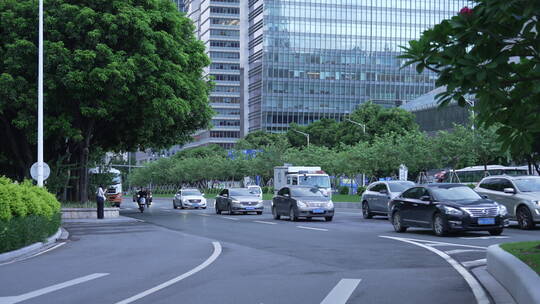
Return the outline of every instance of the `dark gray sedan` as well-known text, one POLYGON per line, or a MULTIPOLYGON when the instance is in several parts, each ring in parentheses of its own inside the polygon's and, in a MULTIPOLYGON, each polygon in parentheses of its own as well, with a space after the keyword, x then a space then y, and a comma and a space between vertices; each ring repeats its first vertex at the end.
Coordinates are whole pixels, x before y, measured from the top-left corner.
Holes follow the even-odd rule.
POLYGON ((272 204, 272 213, 274 219, 279 219, 283 216, 288 216, 291 221, 296 221, 300 217, 304 217, 308 219, 315 217, 324 217, 326 221, 332 221, 334 214, 334 206, 332 201, 326 196, 324 196, 318 188, 297 186, 295 187, 285 187, 279 190, 277 194, 273 199, 272 204))
POLYGON ((220 214, 224 211, 226 211, 230 214, 241 213, 246 214, 249 212, 255 212, 260 215, 263 213, 264 206, 263 201, 259 198, 258 194, 254 193, 247 188, 228 188, 222 190, 216 198, 215 208, 216 214, 220 214))

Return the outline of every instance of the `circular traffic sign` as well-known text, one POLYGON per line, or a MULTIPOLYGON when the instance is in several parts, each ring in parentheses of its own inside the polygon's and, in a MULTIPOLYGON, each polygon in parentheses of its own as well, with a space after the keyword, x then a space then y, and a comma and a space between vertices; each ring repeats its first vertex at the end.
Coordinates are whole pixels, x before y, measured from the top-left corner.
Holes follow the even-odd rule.
MULTIPOLYGON (((38 162, 35 162, 30 169, 30 171, 31 175, 34 180, 37 180, 38 174, 38 162)), ((45 180, 49 177, 50 173, 50 168, 47 163, 44 162, 43 165, 43 180, 45 180)))

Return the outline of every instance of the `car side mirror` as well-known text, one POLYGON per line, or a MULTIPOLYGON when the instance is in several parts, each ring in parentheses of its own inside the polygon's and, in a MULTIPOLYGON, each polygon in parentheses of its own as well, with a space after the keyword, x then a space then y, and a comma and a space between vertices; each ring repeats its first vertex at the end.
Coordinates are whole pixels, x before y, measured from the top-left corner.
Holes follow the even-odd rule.
POLYGON ((503 192, 505 193, 514 194, 516 193, 515 189, 513 188, 504 188, 503 192))
POLYGON ((428 195, 420 197, 421 202, 422 201, 425 201, 430 202, 431 200, 430 196, 426 196, 428 195))

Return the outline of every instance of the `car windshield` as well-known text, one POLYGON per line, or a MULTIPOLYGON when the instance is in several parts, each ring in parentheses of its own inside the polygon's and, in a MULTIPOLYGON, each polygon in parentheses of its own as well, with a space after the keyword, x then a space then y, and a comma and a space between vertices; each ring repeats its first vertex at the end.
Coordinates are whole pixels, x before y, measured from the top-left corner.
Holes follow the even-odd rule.
POLYGON ((460 186, 456 187, 450 187, 446 188, 440 187, 435 187, 431 188, 433 194, 435 199, 439 201, 448 201, 471 200, 476 200, 481 199, 480 195, 479 195, 474 191, 470 188, 466 186, 460 186))
POLYGON ((522 192, 540 192, 540 178, 530 178, 526 179, 518 179, 514 180, 514 182, 518 189, 522 192))
POLYGON ((253 194, 257 194, 257 195, 261 193, 261 189, 260 189, 256 187, 253 187, 249 188, 249 191, 253 194))
POLYGON ((256 195, 249 189, 245 188, 241 189, 231 189, 229 190, 230 194, 230 196, 252 196, 256 195))
POLYGON ((182 195, 187 196, 199 196, 202 194, 198 191, 184 191, 183 190, 182 195))
POLYGON ((305 175, 307 176, 299 176, 299 184, 301 185, 305 185, 312 186, 320 188, 330 188, 330 181, 328 176, 311 176, 305 175))
POLYGON ((324 197, 324 195, 316 188, 291 188, 292 196, 302 197, 306 196, 311 197, 324 197))
POLYGON ((394 182, 392 183, 388 183, 390 188, 390 191, 393 192, 402 192, 414 186, 414 183, 412 182, 394 182))

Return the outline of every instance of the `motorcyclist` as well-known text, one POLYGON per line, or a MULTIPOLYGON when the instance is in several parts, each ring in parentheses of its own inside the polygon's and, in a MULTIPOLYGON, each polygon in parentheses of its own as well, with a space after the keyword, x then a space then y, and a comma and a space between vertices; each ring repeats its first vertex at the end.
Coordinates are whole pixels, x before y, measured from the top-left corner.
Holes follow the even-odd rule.
POLYGON ((140 189, 137 193, 137 202, 140 203, 141 198, 144 197, 146 201, 148 196, 148 191, 146 189, 140 188, 140 189))

